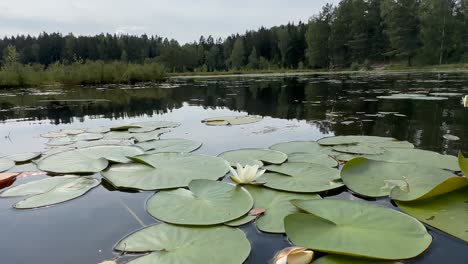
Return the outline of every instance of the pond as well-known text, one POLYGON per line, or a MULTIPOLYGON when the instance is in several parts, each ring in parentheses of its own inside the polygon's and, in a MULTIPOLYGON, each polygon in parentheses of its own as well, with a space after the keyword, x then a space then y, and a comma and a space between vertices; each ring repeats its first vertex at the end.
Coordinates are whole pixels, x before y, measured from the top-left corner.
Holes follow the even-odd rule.
MULTIPOLYGON (((145 121, 162 120, 178 122, 182 124, 160 138, 182 138, 202 142, 203 146, 194 153, 216 155, 226 151, 244 148, 267 148, 276 143, 303 140, 317 140, 325 136, 342 135, 368 135, 394 138, 412 143, 418 148, 456 156, 460 150, 468 152, 468 108, 464 108, 461 102, 462 95, 468 94, 468 73, 406 73, 358 74, 236 77, 226 78, 174 78, 163 84, 113 85, 90 87, 46 87, 15 90, 0 90, 0 156, 18 153, 45 150, 47 139, 39 135, 62 129, 76 129, 106 126, 110 127, 145 121), (263 116, 260 122, 236 126, 208 126, 200 121, 206 118, 247 114, 263 116), (389 99, 381 96, 410 93, 425 96, 447 98, 442 100, 389 99)), ((80 198, 50 207, 26 210, 13 209, 12 205, 23 198, 0 198, 0 263, 97 263, 115 258, 120 254, 112 250, 120 239, 142 227, 158 222, 145 211, 145 203, 155 192, 133 192, 116 190, 109 182, 104 182, 80 198)), ((428 226, 428 230, 434 240, 429 250, 419 257, 403 263, 466 263, 467 243, 428 226)), ((284 235, 258 232, 253 223, 241 227, 251 243, 252 250, 246 263, 268 263, 277 251, 290 245, 284 235)), ((327 193, 327 196, 353 200, 362 200, 359 196, 343 191, 327 193)), ((37 171, 36 166, 30 163, 14 167, 11 171, 37 171)), ((17 179, 15 185, 47 177, 39 175, 17 179)), ((385 207, 394 207, 388 198, 378 198, 376 203, 385 207)), ((118 262, 123 263, 138 256, 129 254, 121 257, 118 262)))

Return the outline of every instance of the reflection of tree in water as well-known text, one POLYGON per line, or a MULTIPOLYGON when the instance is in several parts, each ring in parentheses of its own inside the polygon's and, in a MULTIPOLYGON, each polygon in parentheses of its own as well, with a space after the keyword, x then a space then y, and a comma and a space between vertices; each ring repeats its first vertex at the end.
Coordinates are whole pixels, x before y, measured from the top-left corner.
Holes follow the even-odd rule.
MULTIPOLYGON (((430 88, 452 87, 459 88, 467 85, 462 76, 451 75, 444 78, 452 78, 453 82, 427 82, 432 76, 397 75, 391 76, 380 76, 376 75, 364 76, 340 75, 336 76, 324 75, 323 76, 255 79, 239 79, 188 80, 179 83, 180 87, 165 89, 154 87, 139 89, 131 89, 132 87, 100 89, 89 87, 66 88, 62 94, 46 95, 17 94, 17 96, 0 98, 0 120, 17 119, 40 120, 49 119, 54 123, 68 123, 86 116, 92 117, 101 117, 113 119, 165 113, 182 107, 184 102, 206 108, 226 107, 232 110, 276 118, 305 120, 316 127, 323 133, 333 133, 339 135, 358 134, 388 136, 416 143, 419 147, 441 151, 448 149, 447 142, 442 141, 442 136, 447 133, 457 134, 461 138, 468 138, 468 112, 459 106, 458 100, 438 101, 421 101, 365 100, 394 91, 405 92, 430 88), (399 112, 407 117, 397 117, 391 114, 380 117, 365 117, 359 112, 370 114, 381 112, 399 112), (102 101, 71 102, 62 100, 97 99, 102 101), (342 125, 341 121, 356 121, 350 125, 342 125), (374 122, 361 122, 363 119, 372 119, 374 122), (415 79, 424 80, 418 84, 415 79)), ((452 147, 467 149, 466 140, 448 143, 452 147)))

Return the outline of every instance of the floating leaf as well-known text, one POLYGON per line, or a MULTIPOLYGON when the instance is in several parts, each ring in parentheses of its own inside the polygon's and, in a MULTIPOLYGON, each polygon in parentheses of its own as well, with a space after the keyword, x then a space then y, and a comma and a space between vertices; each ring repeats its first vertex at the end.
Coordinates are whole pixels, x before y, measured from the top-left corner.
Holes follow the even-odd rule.
POLYGON ((102 140, 88 141, 79 141, 72 145, 70 146, 72 146, 79 149, 81 148, 85 148, 95 146, 110 146, 108 145, 115 146, 117 145, 122 146, 128 146, 133 145, 133 142, 129 140, 112 140, 100 139, 102 140))
POLYGON ((237 219, 230 221, 223 223, 228 226, 235 227, 241 226, 251 222, 257 218, 257 216, 255 216, 247 214, 247 215, 241 217, 237 219))
POLYGON ((264 232, 275 233, 284 233, 284 217, 292 213, 296 213, 301 212, 289 202, 292 200, 297 199, 303 200, 318 199, 322 198, 316 194, 301 194, 274 190, 258 186, 249 185, 245 187, 253 197, 254 201, 254 207, 265 209, 265 211, 256 221, 256 225, 258 229, 264 232))
POLYGON ((56 173, 95 173, 104 170, 108 165, 108 161, 120 163, 125 163, 131 161, 126 157, 129 157, 143 154, 144 152, 141 148, 133 146, 114 146, 110 145, 108 146, 97 146, 84 148, 62 152, 48 156, 40 160, 37 165, 40 170, 56 173))
POLYGON ((67 136, 67 134, 63 132, 59 131, 57 132, 49 132, 42 134, 41 133, 41 137, 48 138, 58 138, 67 136))
POLYGON ((350 145, 362 143, 372 144, 377 143, 391 141, 396 141, 396 139, 387 137, 367 136, 336 136, 332 137, 329 137, 323 138, 317 141, 320 145, 325 146, 347 145, 350 145))
POLYGON ((17 196, 34 195, 26 199, 15 204, 15 207, 21 209, 27 209, 47 206, 71 200, 83 195, 90 190, 100 184, 100 181, 91 177, 84 177, 67 175, 67 176, 54 177, 26 183, 6 190, 0 194, 0 197, 10 197, 17 196))
POLYGON ((236 166, 236 164, 240 164, 244 166, 247 165, 256 165, 263 166, 263 162, 274 164, 281 164, 287 160, 287 154, 277 151, 268 149, 242 149, 238 150, 234 150, 225 152, 218 156, 228 161, 232 166, 236 166))
POLYGON ((432 100, 434 101, 445 100, 449 99, 446 97, 432 96, 428 96, 420 94, 391 94, 393 95, 385 96, 380 96, 376 97, 379 99, 383 99, 402 100, 432 100))
POLYGON ((27 153, 23 153, 10 155, 6 157, 3 157, 12 160, 17 163, 23 163, 35 159, 42 155, 41 154, 40 152, 31 152, 27 153))
POLYGON ((190 182, 195 179, 207 179, 216 180, 226 175, 229 170, 229 166, 226 161, 220 158, 203 155, 168 153, 155 154, 139 156, 134 158, 137 161, 145 164, 120 164, 111 166, 108 170, 102 172, 101 174, 116 187, 144 190, 173 189, 171 188, 187 187, 190 182))
POLYGON ((294 245, 301 246, 322 252, 364 257, 393 260, 413 258, 425 251, 431 243, 432 239, 422 224, 413 218, 397 211, 377 206, 364 202, 330 199, 302 201, 296 200, 291 202, 306 213, 291 214, 285 218, 285 228, 288 238, 294 245))
POLYGON ((342 187, 344 183, 341 183, 339 170, 313 163, 289 162, 280 165, 272 165, 265 167, 268 171, 272 171, 277 173, 267 173, 258 180, 266 183, 263 186, 278 190, 303 193, 314 193, 326 191, 342 187))
POLYGON ((140 142, 145 142, 154 140, 158 140, 160 135, 171 131, 168 129, 158 129, 153 131, 145 133, 135 133, 133 136, 137 142, 142 143, 140 142))
POLYGON ((54 138, 52 139, 46 143, 46 145, 51 146, 63 146, 70 145, 76 142, 77 141, 75 137, 71 136, 64 136, 66 137, 54 138))
POLYGON ((135 137, 135 135, 136 134, 125 131, 112 131, 105 134, 104 135, 103 139, 108 140, 129 140, 135 137))
POLYGON ((184 139, 164 139, 160 140, 156 140, 135 144, 144 149, 147 154, 164 153, 188 153, 196 150, 201 147, 202 143, 190 140, 184 139))
POLYGON ((443 138, 449 141, 456 141, 460 140, 460 138, 456 136, 448 134, 444 134, 446 135, 443 135, 443 138))
POLYGON ((86 132, 91 133, 100 133, 102 134, 110 132, 112 130, 108 127, 97 127, 93 128, 90 128, 86 130, 86 132))
POLYGON ((65 130, 61 130, 61 132, 66 134, 69 135, 78 135, 84 133, 85 131, 81 129, 63 129, 65 130))
POLYGON ((464 156, 462 152, 460 150, 458 158, 459 166, 464 175, 465 178, 468 178, 468 161, 464 156))
POLYGON ((334 167, 338 166, 338 162, 337 161, 326 154, 303 153, 302 153, 292 153, 288 154, 288 162, 299 162, 314 163, 329 167, 334 167))
POLYGON ((151 121, 147 122, 143 122, 132 124, 138 127, 132 127, 128 129, 129 132, 136 133, 141 133, 148 132, 163 128, 171 128, 180 126, 180 123, 169 121, 151 121))
POLYGON ((359 144, 355 145, 342 145, 334 146, 333 149, 335 151, 341 152, 343 153, 358 154, 365 155, 363 154, 372 155, 380 154, 384 153, 385 149, 375 146, 363 144, 359 144))
POLYGON ((427 224, 443 231, 451 235, 459 238, 467 242, 468 242, 468 226, 467 215, 468 187, 428 199, 411 202, 397 202, 398 207, 408 214, 427 224))
POLYGON ((289 142, 279 143, 271 146, 270 149, 282 152, 289 155, 289 154, 296 153, 306 153, 323 154, 324 149, 327 149, 314 141, 291 141, 293 142, 289 142))
POLYGON ((336 255, 329 255, 322 257, 314 261, 313 264, 402 264, 401 262, 388 260, 383 260, 364 258, 336 255))
POLYGON ((222 182, 207 180, 194 180, 189 183, 189 190, 183 189, 178 189, 170 191, 160 191, 148 200, 147 207, 148 212, 154 217, 162 221, 174 224, 189 225, 212 225, 227 222, 238 218, 249 212, 253 205, 253 201, 251 195, 242 187, 222 182))
POLYGON ((8 170, 15 166, 15 162, 13 160, 5 158, 0 158, 0 172, 3 172, 8 170))
POLYGON ((128 263, 131 264, 149 264, 153 263, 164 264, 184 263, 197 264, 215 263, 232 264, 237 264, 242 263, 247 259, 251 249, 250 244, 243 232, 237 229, 224 226, 204 227, 198 227, 178 226, 167 224, 157 224, 137 231, 120 241, 114 249, 125 252, 140 253, 153 252, 128 263))
POLYGON ((398 200, 403 200, 407 201, 411 200, 422 199, 448 192, 462 187, 468 184, 468 180, 455 175, 449 171, 428 166, 422 166, 410 163, 406 164, 377 161, 364 158, 357 158, 348 162, 341 170, 341 177, 346 186, 354 192, 369 197, 381 197, 389 195, 392 191, 392 198, 398 200), (409 188, 398 188, 398 181, 409 188))
POLYGON ((104 136, 102 134, 94 133, 84 133, 77 135, 75 138, 75 140, 80 141, 92 141, 102 139, 104 136))
POLYGON ((224 117, 220 117, 208 118, 201 121, 201 122, 211 126, 217 126, 236 125, 240 125, 254 123, 258 122, 262 120, 262 117, 258 116, 222 116, 224 117))

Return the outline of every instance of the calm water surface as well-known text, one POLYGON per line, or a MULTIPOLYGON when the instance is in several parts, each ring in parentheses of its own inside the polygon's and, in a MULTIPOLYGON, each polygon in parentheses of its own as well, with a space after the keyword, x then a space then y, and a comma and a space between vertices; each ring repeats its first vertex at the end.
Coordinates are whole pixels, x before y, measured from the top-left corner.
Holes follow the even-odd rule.
MULTIPOLYGON (((412 142, 419 148, 455 155, 459 150, 468 152, 468 109, 461 106, 461 96, 454 96, 442 101, 376 100, 377 96, 395 93, 455 93, 468 94, 468 74, 418 73, 400 73, 381 75, 323 75, 276 77, 192 79, 174 79, 163 85, 150 84, 133 86, 114 85, 93 87, 46 87, 17 90, 0 90, 0 155, 44 150, 46 140, 40 134, 65 128, 84 128, 125 124, 139 121, 160 120, 179 121, 182 125, 162 138, 185 138, 205 142, 197 153, 216 155, 228 150, 251 147, 267 147, 276 143, 295 140, 313 140, 332 135, 365 135, 388 136, 412 142), (211 116, 251 114, 264 116, 264 121, 244 126, 222 127, 208 127, 199 121, 211 116), (458 136, 462 140, 449 142, 442 137, 447 134, 458 136)), ((106 182, 79 199, 48 208, 29 210, 15 210, 10 207, 21 198, 0 199, 0 264, 29 263, 47 264, 54 263, 66 263, 71 264, 96 263, 118 256, 111 248, 124 236, 143 226, 128 210, 132 210, 145 225, 157 223, 145 210, 145 202, 151 196, 151 192, 132 193, 116 191, 106 182)), ((467 263, 467 243, 429 228, 434 240, 430 250, 420 258, 404 263, 467 263)), ((252 244, 252 252, 246 263, 267 263, 277 250, 289 245, 285 236, 259 233, 252 224, 242 227, 252 244)), ((347 192, 327 194, 344 199, 361 199, 347 192)), ((31 164, 16 167, 14 171, 35 170, 31 164)), ((387 199, 375 201, 383 206, 394 207, 387 199)), ((120 258, 119 263, 124 263, 135 256, 128 255, 120 258)), ((16 184, 40 178, 36 176, 18 180, 16 184)))

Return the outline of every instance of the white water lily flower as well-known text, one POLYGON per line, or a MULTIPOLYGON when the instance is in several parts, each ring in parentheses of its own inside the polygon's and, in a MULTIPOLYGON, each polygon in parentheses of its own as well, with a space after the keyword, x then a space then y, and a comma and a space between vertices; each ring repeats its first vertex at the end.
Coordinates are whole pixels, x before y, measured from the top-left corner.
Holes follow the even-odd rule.
POLYGON ((256 183, 256 180, 265 173, 266 170, 259 170, 259 166, 257 165, 246 165, 244 168, 241 164, 236 164, 237 172, 234 168, 230 167, 230 170, 233 175, 231 178, 233 181, 239 184, 247 184, 256 183))
POLYGON ((468 107, 468 95, 465 95, 462 100, 463 100, 463 103, 464 107, 468 107))
POLYGON ((312 261, 314 253, 313 251, 302 247, 289 247, 282 250, 276 254, 274 260, 274 264, 308 264, 312 261))

